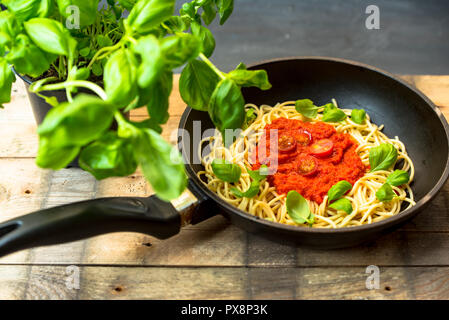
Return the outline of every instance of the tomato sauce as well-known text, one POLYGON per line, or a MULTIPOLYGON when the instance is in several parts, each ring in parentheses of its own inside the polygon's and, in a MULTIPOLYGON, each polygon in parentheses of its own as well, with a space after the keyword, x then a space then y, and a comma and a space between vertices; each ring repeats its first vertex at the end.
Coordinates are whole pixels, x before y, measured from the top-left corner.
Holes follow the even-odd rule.
POLYGON ((324 197, 332 186, 341 180, 345 180, 353 184, 368 170, 355 151, 358 144, 351 135, 337 132, 333 126, 323 122, 311 123, 293 119, 280 118, 265 126, 263 134, 253 156, 253 170, 257 169, 263 164, 270 166, 273 162, 273 156, 277 156, 277 171, 272 173, 268 178, 269 183, 276 188, 278 193, 285 194, 294 189, 307 199, 322 203, 324 197), (278 131, 276 144, 270 136, 270 132, 274 129, 278 131), (269 150, 271 145, 274 151, 269 150))

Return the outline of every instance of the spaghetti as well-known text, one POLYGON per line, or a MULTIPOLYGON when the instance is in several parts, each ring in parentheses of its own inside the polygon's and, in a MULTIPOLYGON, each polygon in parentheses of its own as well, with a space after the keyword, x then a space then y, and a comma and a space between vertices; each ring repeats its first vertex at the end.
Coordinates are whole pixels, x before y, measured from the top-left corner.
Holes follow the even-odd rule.
MULTIPOLYGON (((300 225, 289 216, 286 206, 286 194, 277 192, 275 187, 266 178, 261 181, 259 192, 253 198, 238 197, 230 190, 233 186, 242 191, 247 190, 250 186, 252 181, 248 171, 252 164, 250 161, 253 148, 264 135, 264 128, 275 120, 280 118, 302 120, 307 120, 303 115, 297 112, 294 101, 289 101, 272 106, 264 105, 258 107, 252 103, 245 106, 246 110, 253 110, 255 117, 254 121, 248 126, 230 147, 225 148, 223 144, 221 134, 216 130, 215 134, 202 140, 198 152, 205 170, 197 173, 207 187, 228 203, 252 215, 272 221, 289 225, 300 225), (214 159, 224 159, 238 165, 242 172, 239 181, 233 184, 221 180, 213 173, 212 164, 214 159), (208 154, 202 155, 203 148, 207 143, 210 150, 208 154)), ((342 197, 350 201, 353 209, 350 214, 329 207, 328 195, 325 195, 320 203, 307 199, 309 207, 315 218, 312 227, 319 228, 339 228, 373 223, 393 216, 399 213, 403 203, 407 203, 407 208, 416 205, 410 185, 414 176, 414 167, 404 145, 397 137, 391 139, 381 132, 383 125, 378 126, 370 121, 369 114, 363 124, 354 123, 350 117, 338 122, 330 123, 335 129, 337 133, 348 133, 358 144, 355 151, 365 166, 369 168, 369 153, 371 148, 379 146, 384 143, 392 144, 397 150, 397 156, 396 168, 408 172, 410 177, 408 183, 398 186, 391 186, 396 195, 391 201, 381 201, 376 198, 376 193, 386 182, 389 175, 393 172, 393 168, 371 172, 366 171, 353 185, 351 190, 342 197)), ((318 109, 317 118, 309 120, 311 124, 321 122, 323 116, 318 109)), ((341 109, 346 115, 350 115, 352 110, 348 109, 341 109)), ((337 103, 333 99, 333 104, 337 107, 337 103)))

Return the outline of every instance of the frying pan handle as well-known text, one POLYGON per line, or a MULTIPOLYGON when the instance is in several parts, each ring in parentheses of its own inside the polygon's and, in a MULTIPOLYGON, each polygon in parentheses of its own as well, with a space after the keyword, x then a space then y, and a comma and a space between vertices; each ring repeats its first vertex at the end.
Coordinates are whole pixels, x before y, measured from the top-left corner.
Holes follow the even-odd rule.
POLYGON ((146 233, 161 239, 165 239, 178 233, 181 226, 181 216, 171 203, 163 201, 154 196, 148 198, 130 197, 102 198, 78 202, 56 207, 41 210, 16 218, 0 224, 0 256, 24 249, 32 247, 64 243, 87 238, 93 236, 111 232, 126 231, 146 233))

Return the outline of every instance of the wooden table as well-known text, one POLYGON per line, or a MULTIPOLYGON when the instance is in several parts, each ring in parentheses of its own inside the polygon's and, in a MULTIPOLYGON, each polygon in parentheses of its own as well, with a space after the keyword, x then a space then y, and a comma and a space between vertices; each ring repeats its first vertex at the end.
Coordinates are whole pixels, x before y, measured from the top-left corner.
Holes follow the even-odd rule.
MULTIPOLYGON (((188 226, 173 238, 163 241, 145 235, 133 233, 114 233, 67 244, 21 251, 0 259, 0 299, 122 299, 126 298, 187 299, 326 299, 420 299, 449 298, 449 186, 447 184, 428 209, 401 229, 367 245, 341 250, 321 251, 273 243, 241 230, 219 215, 195 226, 188 226), (366 267, 373 264, 380 268, 380 289, 366 290, 366 267), (67 286, 67 280, 74 285, 72 271, 79 270, 79 289, 67 286)), ((36 127, 23 84, 19 79, 14 85, 12 102, 0 111, 0 222, 38 209, 86 199, 108 196, 149 196, 152 192, 140 172, 128 177, 96 181, 93 177, 79 169, 65 169, 57 172, 39 169, 34 162, 37 149, 36 127)), ((449 116, 449 76, 402 76, 426 94, 449 116)), ((171 102, 171 118, 163 131, 168 140, 172 129, 176 128, 184 107, 175 84, 171 102)), ((132 113, 132 119, 144 118, 144 112, 137 110, 132 113)))

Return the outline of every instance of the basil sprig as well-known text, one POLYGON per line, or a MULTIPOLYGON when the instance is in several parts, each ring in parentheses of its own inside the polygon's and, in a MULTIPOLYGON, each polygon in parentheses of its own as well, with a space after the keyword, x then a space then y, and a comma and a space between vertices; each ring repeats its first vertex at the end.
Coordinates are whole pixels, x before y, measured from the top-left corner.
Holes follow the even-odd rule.
POLYGON ((305 198, 295 190, 293 190, 288 192, 286 200, 286 205, 287 211, 292 220, 299 224, 307 223, 311 226, 314 222, 314 216, 310 209, 308 204, 305 198))
POLYGON ((408 183, 410 179, 410 176, 408 172, 401 170, 396 170, 390 174, 387 178, 386 182, 391 185, 394 186, 400 186, 400 185, 408 183))
POLYGON ((241 191, 235 187, 231 187, 230 189, 233 194, 238 197, 243 198, 241 197, 251 198, 257 195, 260 189, 260 182, 258 181, 252 181, 248 189, 244 192, 241 191))
POLYGON ((381 201, 385 202, 390 201, 398 195, 393 191, 392 186, 396 186, 396 187, 409 182, 410 176, 408 172, 401 170, 396 170, 390 174, 387 178, 386 183, 381 186, 376 193, 376 198, 381 201))
POLYGON ((332 209, 345 211, 349 215, 353 210, 351 202, 347 198, 342 198, 346 192, 350 190, 353 186, 347 181, 343 180, 338 182, 334 185, 328 190, 328 199, 329 203, 335 201, 328 206, 332 209))
POLYGON ((337 183, 331 187, 328 191, 328 201, 332 201, 336 200, 340 198, 348 191, 352 188, 352 186, 348 181, 342 180, 337 183))
POLYGON ((373 172, 381 170, 385 170, 393 166, 396 162, 398 155, 397 149, 391 144, 384 143, 376 147, 371 148, 369 152, 369 161, 371 169, 370 172, 373 172))
POLYGON ((366 118, 366 114, 365 110, 361 109, 353 109, 351 113, 351 120, 356 123, 359 124, 363 124, 366 118))
POLYGON ((241 169, 237 164, 231 163, 229 161, 222 159, 214 159, 211 165, 214 173, 220 180, 227 182, 234 183, 239 181, 241 173, 241 169))
POLYGON ((324 109, 323 114, 322 121, 327 122, 338 122, 346 119, 346 114, 332 103, 327 103, 329 104, 324 105, 324 109))
POLYGON ((393 190, 390 184, 386 183, 385 182, 376 192, 376 198, 381 201, 383 202, 390 201, 396 196, 396 194, 393 190))
POLYGON ((251 198, 255 196, 259 193, 260 187, 260 182, 264 179, 265 179, 268 173, 268 169, 266 165, 262 165, 259 169, 260 170, 251 170, 247 168, 247 171, 249 175, 252 179, 253 180, 251 183, 249 189, 244 192, 241 191, 235 187, 231 187, 231 192, 236 196, 241 198, 242 197, 251 198))
POLYGON ((309 118, 313 119, 317 117, 319 107, 315 106, 311 100, 309 99, 300 99, 302 100, 297 100, 295 103, 295 108, 297 112, 308 118, 309 118))
POLYGON ((346 198, 342 198, 330 204, 329 207, 334 209, 337 210, 345 211, 348 214, 352 213, 353 210, 351 202, 346 198))
POLYGON ((177 197, 185 188, 186 178, 180 154, 160 138, 161 126, 168 120, 169 98, 172 91, 173 69, 185 66, 181 74, 179 89, 182 98, 190 107, 209 113, 214 125, 223 133, 228 129, 242 128, 253 116, 246 116, 241 88, 253 86, 266 90, 272 87, 264 70, 248 70, 243 63, 228 73, 222 72, 209 59, 215 49, 215 39, 208 27, 217 16, 221 25, 228 19, 234 8, 234 0, 193 0, 182 5, 179 14, 175 15, 175 0, 107 0, 98 11, 99 0, 8 0, 2 2, 8 8, 0 13, 0 106, 10 101, 12 83, 15 79, 10 66, 22 74, 41 79, 33 83, 28 90, 42 97, 54 107, 38 130, 39 138, 38 165, 45 168, 61 169, 79 155, 80 166, 99 179, 130 174, 138 165, 159 196, 165 200, 177 197), (136 122, 124 119, 122 114, 145 105, 149 116, 147 120, 136 122), (42 96, 41 91, 66 90, 67 102, 59 102, 56 98, 42 96), (78 8, 80 21, 74 21, 70 9, 71 4, 78 8), (76 95, 82 88, 90 91, 89 97, 76 95), (118 128, 110 129, 113 118, 118 124, 118 128), (46 72, 57 76, 43 77, 46 72), (125 8, 130 15, 124 14, 125 8))

